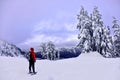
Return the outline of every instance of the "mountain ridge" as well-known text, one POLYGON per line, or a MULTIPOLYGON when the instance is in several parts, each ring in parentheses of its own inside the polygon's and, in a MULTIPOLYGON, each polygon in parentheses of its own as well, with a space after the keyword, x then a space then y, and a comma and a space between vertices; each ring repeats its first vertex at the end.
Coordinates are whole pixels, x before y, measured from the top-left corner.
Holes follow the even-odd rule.
POLYGON ((22 50, 15 45, 13 44, 11 44, 6 41, 0 40, 0 55, 3 56, 17 57, 22 56, 22 50))

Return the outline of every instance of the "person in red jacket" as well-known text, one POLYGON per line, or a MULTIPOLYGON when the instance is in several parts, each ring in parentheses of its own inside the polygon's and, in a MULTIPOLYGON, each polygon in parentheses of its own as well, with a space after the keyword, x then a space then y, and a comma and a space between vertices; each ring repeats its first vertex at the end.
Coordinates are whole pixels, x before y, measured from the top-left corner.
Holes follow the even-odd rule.
POLYGON ((31 68, 32 68, 34 75, 36 72, 35 73, 35 68, 36 56, 34 50, 34 48, 30 48, 30 49, 29 62, 29 73, 32 73, 31 68))

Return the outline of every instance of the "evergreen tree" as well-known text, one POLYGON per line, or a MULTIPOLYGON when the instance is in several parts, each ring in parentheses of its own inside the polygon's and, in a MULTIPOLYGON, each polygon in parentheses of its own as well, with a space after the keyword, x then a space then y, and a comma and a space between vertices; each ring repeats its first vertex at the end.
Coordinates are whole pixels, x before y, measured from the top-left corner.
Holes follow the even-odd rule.
POLYGON ((77 29, 79 29, 80 33, 78 34, 78 38, 80 42, 79 43, 78 45, 81 49, 82 47, 84 52, 85 51, 89 52, 91 47, 91 34, 92 32, 91 29, 92 31, 91 26, 91 21, 89 16, 88 15, 87 11, 85 11, 83 7, 81 7, 80 14, 78 16, 79 24, 78 22, 77 29))
POLYGON ((110 34, 110 30, 109 26, 105 27, 104 26, 104 31, 102 43, 101 43, 103 50, 102 48, 102 53, 104 57, 113 57, 114 55, 114 51, 113 53, 114 49, 113 45, 112 36, 110 34))
POLYGON ((93 33, 93 38, 95 42, 94 43, 97 51, 101 54, 102 54, 102 46, 101 44, 103 40, 104 35, 103 37, 104 32, 103 27, 104 27, 103 24, 103 20, 102 22, 101 18, 102 20, 101 15, 99 12, 97 7, 95 7, 93 11, 92 18, 92 28, 94 32, 93 33))
POLYGON ((109 27, 105 27, 101 17, 101 14, 99 12, 97 7, 94 7, 93 12, 90 16, 88 15, 87 11, 85 11, 83 7, 81 7, 80 14, 78 16, 79 24, 78 22, 77 29, 79 29, 80 33, 78 34, 78 38, 80 42, 79 42, 78 46, 81 48, 82 48, 83 51, 81 52, 88 51, 86 52, 93 51, 97 51, 101 54, 106 57, 110 57, 113 56, 113 52, 112 52, 114 48, 112 48, 113 46, 112 37, 110 35, 110 31, 109 27))
POLYGON ((114 44, 115 50, 114 51, 116 56, 120 56, 120 27, 117 22, 116 18, 113 18, 113 24, 112 28, 114 29, 114 44))

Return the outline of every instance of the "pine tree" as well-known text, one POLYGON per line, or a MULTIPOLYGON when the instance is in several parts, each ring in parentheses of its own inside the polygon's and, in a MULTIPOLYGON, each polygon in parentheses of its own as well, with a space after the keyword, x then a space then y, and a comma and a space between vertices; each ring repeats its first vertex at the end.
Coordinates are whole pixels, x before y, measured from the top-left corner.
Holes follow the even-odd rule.
POLYGON ((110 57, 114 55, 113 54, 112 52, 114 48, 112 48, 113 46, 112 37, 110 35, 110 31, 109 27, 105 27, 105 26, 102 20, 101 16, 102 16, 99 12, 97 7, 94 7, 93 12, 90 16, 88 15, 87 11, 85 11, 83 7, 81 7, 80 14, 78 16, 79 24, 78 22, 77 29, 79 29, 80 33, 78 34, 78 38, 80 42, 79 42, 78 46, 81 48, 82 48, 83 51, 81 52, 88 51, 86 52, 93 51, 97 51, 101 54, 106 57, 110 57))
POLYGON ((112 36, 110 34, 110 30, 109 26, 105 27, 104 28, 104 32, 102 42, 101 44, 103 49, 102 48, 102 53, 104 57, 113 57, 114 55, 114 51, 113 53, 114 50, 113 45, 112 36))
POLYGON ((78 34, 78 38, 80 42, 79 41, 78 47, 83 48, 83 50, 89 52, 90 51, 91 43, 91 33, 92 33, 91 29, 92 31, 91 26, 91 21, 89 16, 88 15, 87 11, 85 11, 83 7, 81 7, 80 14, 78 16, 79 24, 78 22, 77 29, 79 29, 80 33, 78 34))
POLYGON ((104 31, 103 27, 104 29, 103 22, 101 19, 103 18, 101 18, 101 14, 99 12, 97 7, 95 7, 93 11, 92 18, 92 28, 94 32, 93 33, 93 39, 95 42, 94 43, 94 47, 96 47, 96 49, 101 55, 102 53, 102 48, 103 50, 102 43, 104 39, 104 31))
POLYGON ((117 22, 116 18, 113 18, 113 24, 112 28, 114 29, 114 44, 115 50, 114 51, 116 56, 120 56, 120 27, 117 22))

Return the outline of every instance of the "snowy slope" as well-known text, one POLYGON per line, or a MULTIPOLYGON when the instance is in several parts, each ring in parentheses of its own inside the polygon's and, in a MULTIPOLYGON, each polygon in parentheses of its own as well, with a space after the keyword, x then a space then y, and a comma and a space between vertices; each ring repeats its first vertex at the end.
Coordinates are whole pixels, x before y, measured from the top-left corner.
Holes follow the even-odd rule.
POLYGON ((0 56, 9 56, 13 57, 17 56, 21 56, 21 50, 14 45, 12 44, 10 44, 4 41, 0 40, 0 56))
POLYGON ((99 53, 91 52, 92 53, 85 54, 81 54, 79 57, 70 59, 60 60, 56 61, 42 60, 37 60, 36 65, 36 71, 39 72, 35 75, 32 75, 28 74, 28 61, 26 59, 22 58, 18 58, 4 57, 0 57, 0 80, 120 80, 120 59, 118 58, 114 59, 110 58, 103 58, 99 53))

